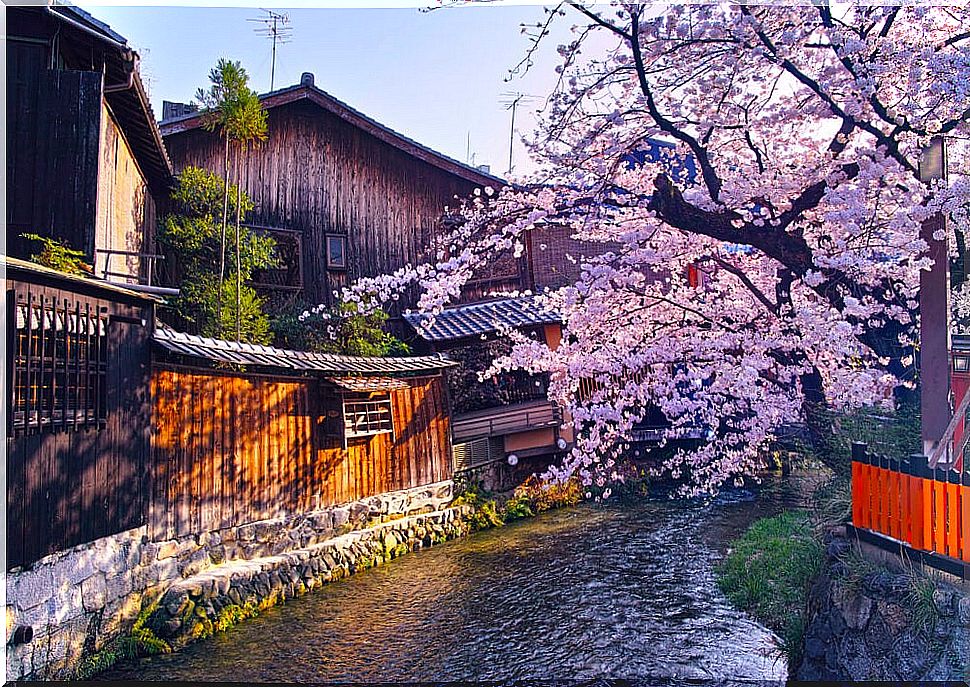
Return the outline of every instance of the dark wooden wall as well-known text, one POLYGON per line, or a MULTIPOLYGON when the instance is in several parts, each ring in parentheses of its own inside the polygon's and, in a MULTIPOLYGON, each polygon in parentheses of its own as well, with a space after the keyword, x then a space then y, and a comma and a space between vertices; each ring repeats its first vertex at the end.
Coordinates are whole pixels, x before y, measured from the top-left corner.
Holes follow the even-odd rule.
MULTIPOLYGON (((249 154, 242 168, 242 186, 255 203, 252 223, 302 231, 303 239, 304 297, 312 303, 332 301, 332 292, 359 277, 387 273, 420 260, 433 239, 443 233, 440 220, 446 206, 457 207, 455 196, 467 197, 477 185, 416 158, 376 138, 307 100, 274 107, 268 111, 268 139, 249 154), (325 238, 328 233, 347 235, 348 270, 327 269, 325 238)), ((195 165, 219 172, 223 165, 223 148, 215 134, 196 129, 168 135, 165 140, 176 171, 195 165)))
POLYGON ((321 394, 336 394, 330 386, 312 379, 228 374, 199 369, 160 365, 153 372, 153 462, 152 535, 158 539, 210 530, 351 501, 379 493, 435 482, 451 478, 450 428, 444 387, 440 376, 412 379, 408 389, 391 392, 395 433, 349 440, 348 449, 338 448, 324 436, 320 424, 321 394))
MULTIPOLYGON (((15 328, 11 323, 11 303, 18 293, 31 293, 36 298, 53 299, 104 309, 109 318, 107 340, 106 417, 102 427, 27 430, 7 428, 7 568, 29 563, 48 554, 145 524, 149 435, 150 331, 141 324, 154 321, 151 302, 114 296, 103 290, 83 291, 67 288, 55 277, 21 280, 8 264, 7 294, 8 373, 12 365, 9 353, 15 328)), ((11 408, 11 384, 8 385, 7 409, 11 408)))
POLYGON ((10 40, 7 46, 7 221, 8 254, 26 259, 39 246, 21 240, 18 235, 28 232, 57 237, 89 255, 93 254, 97 203, 98 159, 101 118, 101 73, 93 71, 51 70, 47 68, 50 59, 47 47, 41 44, 10 40))

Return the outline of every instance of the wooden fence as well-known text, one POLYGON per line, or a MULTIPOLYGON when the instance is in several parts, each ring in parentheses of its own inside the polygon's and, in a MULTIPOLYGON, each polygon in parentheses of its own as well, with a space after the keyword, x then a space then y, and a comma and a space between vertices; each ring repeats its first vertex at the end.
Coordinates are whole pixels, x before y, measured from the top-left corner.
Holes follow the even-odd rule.
POLYGON ((965 564, 970 562, 970 472, 928 467, 928 458, 919 454, 900 460, 868 451, 865 444, 855 443, 852 450, 852 523, 857 529, 888 537, 915 551, 929 553, 947 559, 956 565, 948 566, 954 571, 966 570, 965 564))
POLYGON ((441 375, 409 379, 407 388, 390 391, 394 431, 349 439, 346 450, 325 431, 326 414, 339 390, 325 381, 298 377, 228 374, 210 370, 165 365, 154 370, 152 380, 153 414, 153 464, 152 533, 155 539, 200 532, 351 501, 379 493, 431 483, 451 478, 451 445, 446 396, 441 375))

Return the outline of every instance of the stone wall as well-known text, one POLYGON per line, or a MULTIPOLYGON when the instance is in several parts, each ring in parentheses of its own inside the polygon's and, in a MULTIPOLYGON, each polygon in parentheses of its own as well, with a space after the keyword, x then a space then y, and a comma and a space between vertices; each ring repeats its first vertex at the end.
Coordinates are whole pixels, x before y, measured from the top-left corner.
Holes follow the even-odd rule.
POLYGON ((827 543, 825 567, 810 591, 803 661, 791 672, 794 680, 879 680, 900 681, 967 680, 970 675, 970 592, 935 577, 867 562, 867 559, 882 558, 877 551, 859 552, 859 545, 841 536, 835 536, 827 543))
POLYGON ((425 514, 407 517, 343 535, 309 547, 259 559, 229 562, 169 586, 148 621, 148 628, 176 648, 213 632, 252 612, 304 594, 324 584, 376 565, 418 548, 461 536, 468 531, 464 516, 472 510, 468 505, 425 514))
MULTIPOLYGON (((150 541, 144 526, 43 558, 26 569, 6 574, 6 611, 7 679, 58 679, 72 676, 83 658, 101 650, 108 642, 128 630, 143 607, 160 599, 174 586, 208 572, 231 568, 240 561, 258 562, 259 573, 253 565, 232 571, 239 581, 237 594, 254 591, 263 599, 277 601, 356 569, 364 559, 389 558, 387 551, 378 551, 377 542, 397 541, 393 549, 398 552, 462 533, 461 510, 447 508, 454 494, 451 480, 412 489, 384 494, 340 506, 164 541, 150 541), (243 585, 247 569, 255 572, 243 585), (275 570, 281 584, 268 575, 275 570), (305 577, 303 565, 310 564, 305 577)), ((213 595, 208 581, 199 613, 218 613, 228 597, 213 595)), ((156 611, 159 626, 171 629, 162 615, 170 609, 171 597, 156 611)), ((171 635, 184 642, 180 630, 171 635)), ((229 592, 220 581, 219 591, 229 592)))

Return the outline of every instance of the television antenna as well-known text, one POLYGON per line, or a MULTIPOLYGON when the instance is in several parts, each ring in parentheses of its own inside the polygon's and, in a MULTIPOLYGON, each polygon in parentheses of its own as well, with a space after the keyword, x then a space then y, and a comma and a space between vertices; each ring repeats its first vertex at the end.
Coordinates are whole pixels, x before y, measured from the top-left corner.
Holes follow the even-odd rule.
POLYGON ((513 154, 514 132, 515 118, 516 110, 519 104, 532 102, 538 99, 537 96, 519 92, 506 92, 501 94, 502 97, 501 104, 505 105, 507 110, 511 110, 510 140, 509 147, 509 163, 507 175, 511 175, 513 168, 513 154))
POLYGON ((257 34, 272 39, 271 79, 270 91, 274 91, 275 69, 277 46, 289 42, 292 36, 292 29, 288 15, 267 9, 261 7, 261 11, 265 13, 263 17, 247 19, 247 21, 262 25, 254 30, 257 34))

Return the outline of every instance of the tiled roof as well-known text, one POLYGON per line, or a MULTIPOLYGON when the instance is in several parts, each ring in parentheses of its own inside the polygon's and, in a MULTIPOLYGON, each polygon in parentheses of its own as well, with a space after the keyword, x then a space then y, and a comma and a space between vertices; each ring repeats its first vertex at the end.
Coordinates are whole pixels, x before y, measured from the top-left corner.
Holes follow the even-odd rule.
POLYGON ((516 328, 561 322, 561 316, 537 304, 535 296, 529 296, 483 302, 446 309, 440 314, 434 317, 428 314, 414 313, 405 314, 405 318, 426 341, 442 341, 459 339, 494 332, 501 328, 516 328), (433 319, 433 323, 427 328, 421 325, 433 319))
MULTIPOLYGON (((302 100, 307 100, 334 114, 352 125, 401 150, 428 163, 457 175, 473 183, 497 188, 506 185, 505 180, 481 169, 463 163, 428 147, 394 130, 357 110, 314 85, 301 83, 259 95, 264 108, 268 109, 302 100)), ((195 111, 161 121, 159 125, 164 138, 189 130, 201 127, 205 116, 204 111, 195 111)))
POLYGON ((158 327, 153 337, 157 344, 171 353, 217 362, 287 369, 302 372, 313 372, 331 375, 373 375, 404 376, 432 372, 457 364, 443 355, 404 357, 371 357, 316 353, 291 350, 253 344, 235 342, 181 333, 168 328, 158 327))
POLYGON ((346 390, 356 392, 375 392, 396 390, 407 388, 408 384, 401 379, 384 377, 326 377, 327 380, 346 390))

